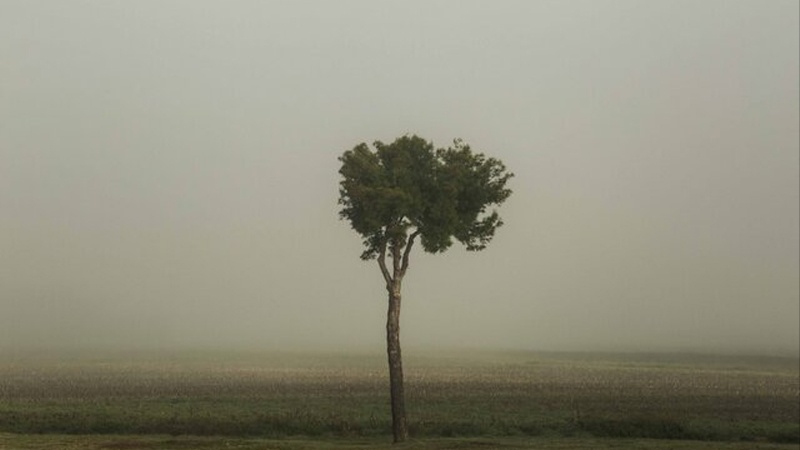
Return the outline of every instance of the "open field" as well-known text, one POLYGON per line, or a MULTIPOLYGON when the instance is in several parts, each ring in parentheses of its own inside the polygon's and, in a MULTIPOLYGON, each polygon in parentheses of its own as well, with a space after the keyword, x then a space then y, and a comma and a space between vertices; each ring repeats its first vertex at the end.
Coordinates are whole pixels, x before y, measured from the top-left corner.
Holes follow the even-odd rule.
MULTIPOLYGON (((628 354, 480 353, 406 354, 407 405, 413 441, 407 448, 750 448, 797 448, 800 443, 800 371, 797 358, 628 354)), ((307 353, 83 353, 57 356, 33 353, 0 355, 0 448, 266 448, 378 448, 390 442, 387 375, 383 355, 318 355, 307 353)))

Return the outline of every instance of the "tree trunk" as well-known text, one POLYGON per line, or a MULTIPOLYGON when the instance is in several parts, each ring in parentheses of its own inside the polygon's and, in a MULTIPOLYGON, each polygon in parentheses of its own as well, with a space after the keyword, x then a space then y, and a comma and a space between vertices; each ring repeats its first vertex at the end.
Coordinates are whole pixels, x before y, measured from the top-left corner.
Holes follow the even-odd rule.
POLYGON ((400 286, 399 281, 391 284, 389 291, 389 296, 387 320, 387 348, 390 379, 391 406, 392 418, 392 430, 395 443, 404 442, 408 436, 405 412, 402 360, 399 336, 399 321, 401 301, 400 286))

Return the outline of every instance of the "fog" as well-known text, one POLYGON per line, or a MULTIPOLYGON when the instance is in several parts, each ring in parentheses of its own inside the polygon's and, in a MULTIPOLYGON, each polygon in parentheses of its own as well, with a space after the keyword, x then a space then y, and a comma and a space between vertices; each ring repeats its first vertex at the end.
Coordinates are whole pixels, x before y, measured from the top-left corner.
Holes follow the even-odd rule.
POLYGON ((501 159, 515 175, 510 184, 514 194, 499 210, 505 224, 485 252, 469 253, 457 244, 443 255, 426 255, 416 248, 403 286, 402 341, 407 348, 744 352, 797 354, 800 338, 799 56, 798 1, 528 1, 54 1, 0 0, 0 348, 248 348, 382 351, 387 298, 377 264, 360 260, 361 240, 337 215, 339 154, 357 144, 415 133, 443 147, 459 136, 478 150, 501 159))

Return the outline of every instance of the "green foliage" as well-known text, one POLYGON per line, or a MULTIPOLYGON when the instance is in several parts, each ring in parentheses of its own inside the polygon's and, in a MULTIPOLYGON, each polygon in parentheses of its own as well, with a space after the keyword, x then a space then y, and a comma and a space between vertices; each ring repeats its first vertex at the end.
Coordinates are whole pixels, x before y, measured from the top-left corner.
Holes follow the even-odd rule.
POLYGON ((466 246, 467 250, 481 250, 489 243, 502 222, 496 211, 489 212, 490 207, 503 203, 512 192, 505 185, 512 176, 500 161, 471 151, 470 146, 456 139, 452 147, 435 149, 433 144, 417 136, 404 136, 387 145, 377 140, 372 151, 364 142, 347 151, 341 156, 340 217, 349 221, 353 229, 362 236, 366 249, 362 255, 363 260, 376 258, 387 245, 392 252, 406 245, 408 233, 413 229, 412 236, 419 236, 424 250, 431 253, 442 252, 451 246, 454 238, 466 246))

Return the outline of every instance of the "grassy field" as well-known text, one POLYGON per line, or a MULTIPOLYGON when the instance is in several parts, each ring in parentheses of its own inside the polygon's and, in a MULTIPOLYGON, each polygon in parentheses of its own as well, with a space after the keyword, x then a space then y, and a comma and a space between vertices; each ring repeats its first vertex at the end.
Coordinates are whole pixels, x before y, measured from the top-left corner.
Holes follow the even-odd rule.
MULTIPOLYGON (((388 448, 390 441, 387 375, 383 355, 182 352, 178 353, 83 353, 55 355, 29 353, 0 355, 0 448, 73 448, 78 449, 215 448, 388 448)), ((413 440, 406 448, 794 448, 800 447, 800 369, 797 358, 627 354, 483 353, 406 354, 407 407, 413 440)))
POLYGON ((231 449, 248 450, 412 450, 420 449, 433 450, 545 449, 550 450, 576 450, 589 449, 594 450, 617 449, 684 450, 778 450, 797 449, 798 445, 755 442, 726 442, 637 439, 559 437, 497 437, 475 438, 415 438, 405 444, 393 445, 386 438, 335 438, 310 440, 300 438, 272 439, 245 437, 199 437, 92 435, 0 435, 0 448, 7 450, 169 450, 227 450, 231 449))

